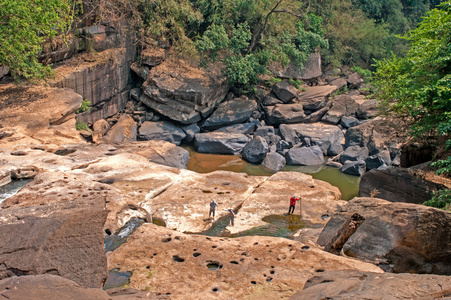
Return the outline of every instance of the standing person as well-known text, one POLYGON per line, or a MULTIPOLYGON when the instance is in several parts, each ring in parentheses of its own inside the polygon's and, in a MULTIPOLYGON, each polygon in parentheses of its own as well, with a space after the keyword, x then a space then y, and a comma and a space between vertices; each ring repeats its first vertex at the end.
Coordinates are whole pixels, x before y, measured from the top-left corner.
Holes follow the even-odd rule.
POLYGON ((234 211, 230 208, 226 210, 229 211, 230 215, 230 225, 233 226, 234 226, 234 221, 235 215, 234 211))
POLYGON ((212 214, 214 220, 215 217, 215 210, 218 204, 217 203, 215 199, 213 199, 210 203, 209 217, 209 219, 212 214))
POLYGON ((298 199, 294 194, 293 197, 290 198, 290 205, 288 213, 288 215, 293 214, 295 210, 296 201, 298 201, 301 199, 298 199))

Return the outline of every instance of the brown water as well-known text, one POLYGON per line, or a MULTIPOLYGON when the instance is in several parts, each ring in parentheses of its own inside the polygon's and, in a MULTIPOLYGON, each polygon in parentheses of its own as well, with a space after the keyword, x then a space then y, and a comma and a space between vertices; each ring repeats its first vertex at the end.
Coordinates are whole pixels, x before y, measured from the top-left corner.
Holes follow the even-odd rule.
MULTIPOLYGON (((262 176, 268 176, 274 173, 260 165, 251 164, 243 160, 240 156, 234 155, 222 155, 198 153, 191 147, 185 146, 184 148, 190 152, 190 159, 187 166, 187 169, 200 173, 207 173, 219 170, 224 170, 245 173, 249 175, 262 176)), ((343 173, 337 168, 322 165, 320 166, 285 166, 281 171, 290 171, 299 172, 311 175, 313 178, 325 181, 339 188, 342 194, 342 200, 349 200, 357 196, 359 187, 360 177, 346 174, 343 173)))

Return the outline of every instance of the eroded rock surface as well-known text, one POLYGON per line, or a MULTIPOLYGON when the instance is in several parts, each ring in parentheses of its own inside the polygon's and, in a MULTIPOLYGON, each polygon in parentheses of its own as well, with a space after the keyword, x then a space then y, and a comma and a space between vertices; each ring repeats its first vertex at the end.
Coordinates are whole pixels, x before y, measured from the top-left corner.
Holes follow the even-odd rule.
POLYGON ((188 235, 150 224, 144 224, 132 235, 128 242, 117 249, 109 257, 109 268, 118 268, 122 271, 133 270, 130 280, 130 287, 142 290, 146 289, 171 294, 171 299, 186 299, 194 296, 204 299, 242 299, 246 297, 253 299, 264 297, 268 299, 282 299, 290 297, 296 290, 303 287, 308 278, 326 270, 356 269, 363 271, 381 272, 381 270, 373 265, 342 257, 336 256, 299 242, 281 238, 259 237, 224 238, 195 235, 188 235))

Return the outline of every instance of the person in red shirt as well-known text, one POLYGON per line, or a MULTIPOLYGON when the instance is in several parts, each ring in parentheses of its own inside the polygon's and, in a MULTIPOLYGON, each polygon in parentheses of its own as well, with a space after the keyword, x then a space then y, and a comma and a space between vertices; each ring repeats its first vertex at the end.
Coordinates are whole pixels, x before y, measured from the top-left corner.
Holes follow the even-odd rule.
POLYGON ((299 199, 294 195, 294 196, 290 198, 290 205, 288 213, 288 215, 293 214, 295 209, 296 201, 297 201, 301 200, 299 199))

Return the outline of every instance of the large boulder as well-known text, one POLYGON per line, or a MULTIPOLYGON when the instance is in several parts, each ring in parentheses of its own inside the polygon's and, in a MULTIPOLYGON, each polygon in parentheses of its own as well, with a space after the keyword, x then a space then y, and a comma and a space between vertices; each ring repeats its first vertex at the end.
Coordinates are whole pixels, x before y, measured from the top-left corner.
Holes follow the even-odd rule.
POLYGON ((447 186, 424 179, 420 174, 408 169, 402 168, 387 168, 389 169, 381 170, 373 169, 362 176, 359 186, 359 197, 368 197, 374 195, 379 198, 394 202, 404 202, 420 204, 432 198, 432 191, 447 189, 447 186))
POLYGON ((295 123, 299 123, 305 120, 306 116, 304 112, 302 104, 277 104, 273 106, 265 106, 264 109, 266 115, 266 119, 269 124, 274 125, 295 123))
POLYGON ((247 143, 244 147, 241 153, 243 158, 249 162, 258 164, 262 162, 265 157, 267 152, 269 151, 268 144, 264 138, 260 136, 256 136, 247 143))
POLYGON ((137 135, 137 123, 127 114, 123 114, 119 119, 117 123, 114 125, 112 127, 102 139, 103 143, 118 143, 125 142, 136 141, 137 135))
POLYGON ((316 146, 309 147, 291 148, 286 154, 286 163, 289 165, 302 165, 306 166, 319 165, 324 163, 324 158, 323 153, 321 149, 318 145, 314 145, 316 146))
POLYGON ((214 130, 217 132, 234 133, 245 134, 245 135, 249 134, 253 134, 257 127, 257 123, 255 122, 247 122, 249 123, 236 124, 219 128, 220 129, 214 130))
POLYGON ((247 143, 249 139, 246 135, 242 134, 233 134, 221 132, 212 132, 208 133, 199 133, 195 134, 194 144, 198 152, 202 153, 221 154, 239 154, 247 143))
POLYGON ((356 146, 351 146, 347 148, 346 149, 340 156, 340 162, 343 163, 346 161, 356 161, 360 160, 363 161, 369 156, 369 152, 368 148, 355 145, 356 146))
POLYGON ((348 87, 351 89, 358 89, 363 82, 363 80, 357 72, 355 72, 351 74, 347 77, 348 87))
POLYGON ((285 157, 280 154, 276 152, 269 152, 265 157, 262 163, 263 166, 273 172, 278 172, 286 165, 286 161, 285 157))
MULTIPOLYGON (((319 145, 323 151, 324 155, 335 155, 329 152, 329 150, 334 149, 340 148, 343 141, 344 136, 340 128, 336 126, 320 123, 315 123, 313 124, 293 124, 291 125, 283 124, 279 127, 282 138, 293 145, 297 144, 301 141, 309 140, 311 143, 319 145)), ((337 151, 333 151, 334 153, 337 151)))
POLYGON ((283 81, 277 83, 273 86, 272 90, 277 97, 284 103, 288 103, 292 101, 293 99, 297 97, 298 93, 299 93, 297 88, 291 84, 288 80, 281 80, 283 81))
POLYGON ((326 85, 322 86, 306 87, 306 91, 297 97, 296 102, 303 104, 304 110, 312 112, 316 111, 322 108, 326 105, 326 101, 331 94, 339 88, 335 87, 337 86, 326 85))
POLYGON ((180 128, 176 126, 171 122, 167 121, 151 122, 145 121, 139 129, 138 140, 162 140, 170 142, 176 145, 180 145, 181 142, 186 136, 185 132, 180 128))
POLYGON ((360 104, 358 110, 357 108, 356 114, 359 119, 369 119, 373 118, 377 116, 381 113, 378 106, 378 102, 375 100, 367 100, 360 104))
POLYGON ((201 127, 205 130, 213 130, 222 127, 235 124, 243 123, 248 121, 253 112, 257 107, 257 103, 252 99, 248 99, 246 96, 241 98, 235 98, 221 103, 211 116, 210 116, 202 123, 201 127))
POLYGON ((0 246, 0 260, 2 264, 0 271, 0 278, 25 275, 53 274, 61 276, 74 281, 82 286, 101 288, 106 279, 106 258, 103 246, 103 228, 106 218, 105 202, 102 198, 94 199, 80 198, 65 202, 50 204, 42 203, 38 206, 18 207, 11 207, 0 210, 0 235, 2 242, 0 246))
POLYGON ((357 176, 361 176, 365 173, 366 169, 366 165, 365 161, 361 160, 354 161, 350 160, 346 160, 340 168, 340 171, 344 173, 357 176))
POLYGON ((289 299, 292 300, 298 300, 309 299, 313 300, 328 299, 340 300, 357 299, 439 299, 443 297, 449 298, 451 282, 451 278, 448 276, 409 274, 403 274, 362 272, 355 270, 341 270, 339 271, 328 271, 317 274, 309 279, 304 286, 303 290, 298 292, 289 299))
POLYGON ((171 60, 166 60, 150 70, 147 81, 143 85, 143 94, 140 99, 145 104, 159 113, 173 120, 183 124, 189 124, 197 122, 206 117, 212 112, 216 105, 224 99, 229 87, 228 81, 218 68, 202 69, 194 67, 182 60, 173 61, 171 60))
POLYGON ((451 255, 449 248, 451 241, 451 214, 442 210, 420 205, 405 203, 394 203, 374 198, 354 198, 339 212, 333 216, 324 228, 318 239, 318 244, 324 246, 326 250, 338 253, 342 250, 345 255, 364 260, 377 262, 388 271, 408 273, 423 273, 445 275, 451 275, 451 255))

